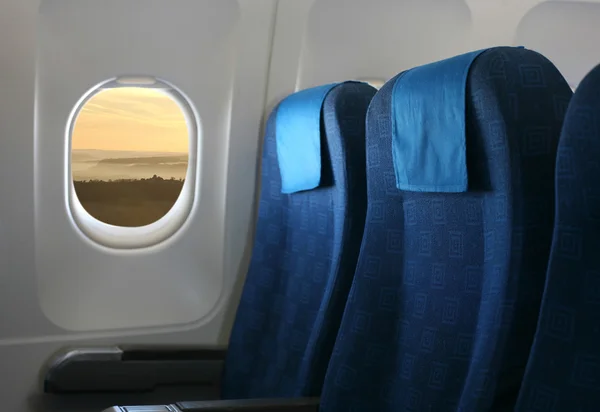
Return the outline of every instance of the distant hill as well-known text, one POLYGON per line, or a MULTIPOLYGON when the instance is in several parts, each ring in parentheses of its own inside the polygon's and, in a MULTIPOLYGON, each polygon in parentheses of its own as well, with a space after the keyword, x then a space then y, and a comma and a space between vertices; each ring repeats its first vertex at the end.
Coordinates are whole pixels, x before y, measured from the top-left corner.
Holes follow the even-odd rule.
POLYGON ((188 162, 187 153, 150 152, 92 150, 73 150, 71 158, 72 162, 72 171, 74 179, 78 181, 89 180, 143 179, 156 175, 168 179, 172 178, 179 179, 185 178, 188 162))

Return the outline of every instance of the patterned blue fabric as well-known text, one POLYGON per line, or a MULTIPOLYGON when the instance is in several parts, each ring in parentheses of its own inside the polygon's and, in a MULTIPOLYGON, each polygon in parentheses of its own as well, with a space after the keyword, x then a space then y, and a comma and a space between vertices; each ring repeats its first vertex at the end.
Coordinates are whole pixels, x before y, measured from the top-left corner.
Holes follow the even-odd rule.
POLYGON ((346 83, 333 88, 323 103, 322 178, 320 188, 288 195, 282 194, 275 139, 276 109, 268 121, 262 164, 262 185, 253 254, 229 344, 222 387, 222 397, 226 399, 273 397, 313 396, 320 394, 324 377, 355 270, 363 232, 366 212, 365 118, 369 103, 377 90, 367 85, 358 83, 346 83))
POLYGON ((569 105, 559 145, 556 169, 556 215, 553 242, 539 323, 516 410, 520 412, 595 412, 600 410, 600 180, 600 67, 597 66, 579 85, 569 105))
POLYGON ((515 403, 536 325, 551 241, 553 220, 553 177, 555 155, 563 117, 572 92, 557 69, 543 56, 525 49, 503 47, 490 49, 479 56, 471 67, 467 85, 467 164, 470 174, 469 192, 444 194, 399 191, 396 187, 391 149, 392 130, 390 114, 393 79, 380 90, 371 103, 367 118, 367 173, 368 205, 365 232, 353 284, 325 381, 322 398, 322 412, 464 412, 508 410, 515 403))
POLYGON ((466 159, 466 122, 465 113, 467 76, 472 63, 484 50, 479 50, 414 68, 397 76, 392 93, 392 149, 397 188, 404 190, 424 192, 466 192, 468 187, 468 177, 466 159))
POLYGON ((321 116, 323 103, 327 95, 337 84, 329 84, 300 91, 289 96, 280 103, 275 124, 275 129, 278 163, 281 175, 281 187, 282 193, 287 194, 313 189, 319 186, 321 179, 321 116))

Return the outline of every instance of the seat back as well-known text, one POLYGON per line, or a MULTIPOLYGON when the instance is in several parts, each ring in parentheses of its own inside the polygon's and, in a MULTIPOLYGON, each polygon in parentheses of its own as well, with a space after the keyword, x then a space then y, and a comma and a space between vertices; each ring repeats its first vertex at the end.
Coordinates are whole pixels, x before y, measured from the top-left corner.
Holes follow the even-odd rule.
POLYGON ((544 57, 527 49, 500 47, 477 53, 468 66, 457 65, 464 56, 425 66, 429 78, 419 77, 419 67, 411 80, 407 71, 388 82, 373 99, 367 115, 367 171, 368 205, 365 230, 356 273, 326 378, 322 398, 322 412, 487 411, 515 402, 535 328, 552 237, 554 160, 564 111, 572 91, 556 68, 544 57), (419 179, 429 177, 456 179, 436 188, 419 179), (401 79, 408 95, 402 105, 394 104, 401 79), (403 146, 394 144, 398 131, 410 132, 411 128, 422 134, 407 135, 403 146), (444 79, 454 78, 463 78, 462 88, 449 89, 444 79), (410 118, 424 107, 429 107, 429 116, 416 123, 410 118), (413 178, 411 191, 397 189, 408 177, 413 178), (432 158, 440 161, 427 164, 431 169, 413 169, 432 158), (431 140, 427 133, 436 128, 440 133, 431 140), (402 162, 415 167, 397 171, 402 162), (439 150, 452 141, 451 152, 439 150), (456 165, 464 161, 463 176, 456 165), (453 128, 440 127, 448 120, 453 128))
POLYGON ((348 82, 306 90, 288 97, 275 109, 268 120, 262 162, 262 183, 257 225, 252 256, 230 340, 222 385, 222 397, 228 399, 312 396, 320 394, 325 373, 354 273, 363 232, 366 211, 365 120, 367 108, 376 90, 364 83, 348 82))
POLYGON ((517 407, 518 412, 552 412, 559 411, 588 412, 600 410, 600 163, 600 65, 586 76, 577 89, 570 103, 559 143, 556 171, 556 214, 553 241, 540 318, 517 407))

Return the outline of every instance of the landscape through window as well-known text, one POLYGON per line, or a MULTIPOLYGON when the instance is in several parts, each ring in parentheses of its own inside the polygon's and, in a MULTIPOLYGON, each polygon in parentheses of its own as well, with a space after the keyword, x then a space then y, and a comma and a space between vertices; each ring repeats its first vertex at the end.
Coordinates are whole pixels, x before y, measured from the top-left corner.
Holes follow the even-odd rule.
POLYGON ((137 87, 120 87, 100 91, 87 101, 78 114, 73 127, 72 136, 71 169, 76 195, 83 208, 94 218, 111 225, 129 227, 136 227, 150 224, 160 219, 171 209, 181 193, 188 167, 189 132, 183 111, 171 96, 158 89, 137 87))

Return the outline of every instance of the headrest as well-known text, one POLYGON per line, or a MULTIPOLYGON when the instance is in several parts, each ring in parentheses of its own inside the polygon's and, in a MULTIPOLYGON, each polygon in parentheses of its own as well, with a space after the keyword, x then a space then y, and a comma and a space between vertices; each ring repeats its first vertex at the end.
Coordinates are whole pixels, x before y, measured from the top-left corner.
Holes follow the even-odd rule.
POLYGON ((281 192, 287 194, 314 189, 320 185, 322 169, 321 158, 321 115, 323 104, 328 93, 340 83, 334 83, 297 92, 289 96, 280 103, 276 115, 276 142, 278 162, 281 176, 281 192))
POLYGON ((408 70, 396 78, 392 93, 391 111, 392 123, 392 149, 397 188, 401 190, 424 192, 466 192, 468 187, 468 178, 466 160, 466 87, 469 70, 473 62, 484 50, 479 50, 408 70))

